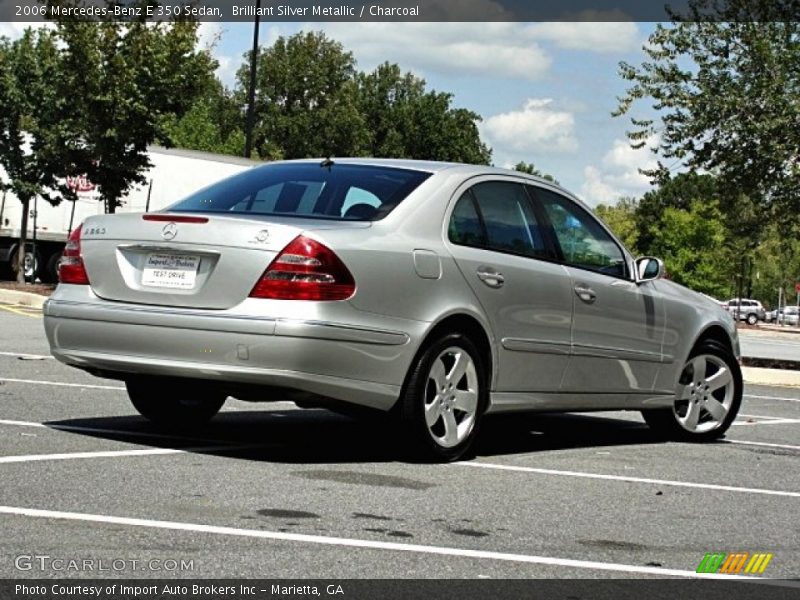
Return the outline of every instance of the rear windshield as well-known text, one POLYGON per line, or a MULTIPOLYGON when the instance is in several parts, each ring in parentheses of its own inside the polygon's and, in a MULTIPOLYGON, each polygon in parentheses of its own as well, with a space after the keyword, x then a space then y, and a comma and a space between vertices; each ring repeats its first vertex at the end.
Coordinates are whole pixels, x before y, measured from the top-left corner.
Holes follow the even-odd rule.
POLYGON ((371 221, 383 218, 425 180, 430 177, 430 173, 392 168, 360 165, 336 164, 324 166, 317 163, 283 163, 254 168, 214 184, 171 206, 169 210, 175 212, 229 213, 242 214, 288 216, 342 220, 371 221))

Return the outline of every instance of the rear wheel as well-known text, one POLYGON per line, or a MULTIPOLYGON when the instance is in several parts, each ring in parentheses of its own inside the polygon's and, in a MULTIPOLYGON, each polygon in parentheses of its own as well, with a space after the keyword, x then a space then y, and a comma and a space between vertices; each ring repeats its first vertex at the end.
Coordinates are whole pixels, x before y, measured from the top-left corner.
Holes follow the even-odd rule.
POLYGON ((439 338, 429 345, 413 365, 400 404, 400 414, 408 448, 414 458, 431 461, 444 462, 457 460, 467 453, 475 439, 488 396, 487 372, 479 351, 472 341, 461 333, 450 333, 439 338))
POLYGON ((187 381, 182 382, 157 378, 139 378, 126 381, 127 392, 133 405, 140 414, 156 424, 172 427, 190 427, 200 425, 208 421, 218 413, 227 398, 225 394, 204 383, 187 381))
POLYGON ((735 358, 726 348, 712 341, 703 341, 693 350, 679 377, 673 407, 666 409, 643 411, 644 419, 653 430, 672 439, 700 442, 708 441, 721 437, 728 429, 738 413, 743 391, 741 371, 735 358))

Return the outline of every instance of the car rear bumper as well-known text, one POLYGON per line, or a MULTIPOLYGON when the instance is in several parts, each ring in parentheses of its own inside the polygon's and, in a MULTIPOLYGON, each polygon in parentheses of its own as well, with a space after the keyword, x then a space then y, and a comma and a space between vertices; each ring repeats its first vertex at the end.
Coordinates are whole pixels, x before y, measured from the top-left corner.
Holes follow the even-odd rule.
POLYGON ((114 303, 91 297, 78 300, 62 295, 49 300, 44 307, 44 324, 53 355, 66 364, 124 379, 126 375, 154 375, 220 381, 227 383, 284 387, 387 411, 397 400, 407 370, 425 327, 424 323, 408 322, 411 333, 397 329, 384 329, 368 323, 353 322, 361 313, 353 308, 354 318, 348 323, 324 320, 277 317, 222 311, 194 310, 114 303))

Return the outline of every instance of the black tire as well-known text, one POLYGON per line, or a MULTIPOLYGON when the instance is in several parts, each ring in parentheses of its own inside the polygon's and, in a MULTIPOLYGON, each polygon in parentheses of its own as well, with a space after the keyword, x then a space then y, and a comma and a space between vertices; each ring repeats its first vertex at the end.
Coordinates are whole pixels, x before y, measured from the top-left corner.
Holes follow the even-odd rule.
POLYGON ((56 252, 50 255, 45 262, 44 269, 40 269, 39 277, 43 283, 58 283, 59 279, 58 272, 58 264, 61 257, 61 252, 56 252))
POLYGON ((756 325, 758 321, 758 316, 754 313, 749 313, 746 318, 746 322, 750 325, 756 325))
MULTIPOLYGON (((413 460, 428 462, 451 462, 464 457, 469 451, 479 431, 482 417, 488 403, 488 374, 484 359, 475 344, 466 336, 460 333, 447 333, 433 340, 417 357, 411 367, 398 404, 401 427, 402 443, 408 457, 413 460), (446 447, 437 442, 434 433, 427 425, 425 416, 426 396, 430 394, 429 380, 434 361, 439 360, 441 354, 451 349, 466 352, 474 366, 474 375, 477 379, 477 403, 471 428, 462 441, 451 447, 446 447)), ((448 410, 453 413, 453 417, 460 426, 469 414, 452 407, 448 410)), ((455 381, 455 387, 459 388, 467 378, 466 374, 461 382, 455 381)))
POLYGON ((143 377, 126 381, 127 392, 133 405, 140 414, 157 425, 173 428, 188 428, 204 424, 216 415, 226 401, 227 395, 204 382, 181 381, 158 378, 143 377))
POLYGON ((14 272, 11 267, 10 257, 8 261, 0 263, 0 280, 4 280, 11 281, 15 279, 14 272))
POLYGON ((663 409, 641 411, 646 422, 659 436, 678 441, 693 442, 707 442, 715 440, 723 436, 736 418, 741 405, 743 387, 741 371, 738 362, 728 349, 718 343, 711 340, 706 340, 698 343, 689 356, 686 367, 682 370, 681 379, 676 384, 676 390, 687 375, 686 369, 693 358, 703 355, 708 355, 717 358, 723 362, 732 375, 732 397, 728 411, 723 420, 712 430, 700 432, 687 430, 678 420, 677 409, 678 400, 674 407, 663 409))
MULTIPOLYGON (((33 268, 32 273, 26 275, 26 279, 34 283, 38 276, 41 265, 41 257, 37 251, 34 255, 32 250, 26 251, 26 256, 33 258, 33 268)), ((9 265, 12 273, 12 278, 16 280, 17 272, 17 265, 18 249, 11 254, 9 265)))

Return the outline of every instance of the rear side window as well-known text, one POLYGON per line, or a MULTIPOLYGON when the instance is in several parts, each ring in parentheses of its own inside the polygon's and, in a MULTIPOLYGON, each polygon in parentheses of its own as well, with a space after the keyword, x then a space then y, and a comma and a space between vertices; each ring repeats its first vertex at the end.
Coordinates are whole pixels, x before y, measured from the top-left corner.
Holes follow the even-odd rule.
POLYGON ((168 210, 176 212, 225 213, 301 217, 340 220, 372 221, 382 219, 423 182, 430 177, 431 173, 377 166, 342 164, 323 166, 317 163, 278 163, 255 168, 236 175, 206 188, 171 206, 168 210))
POLYGON ((450 241, 456 244, 469 246, 486 247, 486 237, 477 209, 475 201, 471 193, 467 191, 458 201, 452 214, 449 226, 448 233, 450 241))
POLYGON ((530 200, 524 188, 518 184, 507 182, 486 182, 475 185, 471 190, 477 202, 485 226, 489 248, 494 250, 541 257, 546 254, 539 226, 532 211, 530 200))
POLYGON ((546 252, 539 225, 533 213, 529 197, 521 185, 509 182, 496 181, 477 184, 462 196, 455 208, 450 223, 450 239, 455 243, 478 246, 497 251, 535 257, 546 257, 546 252))

